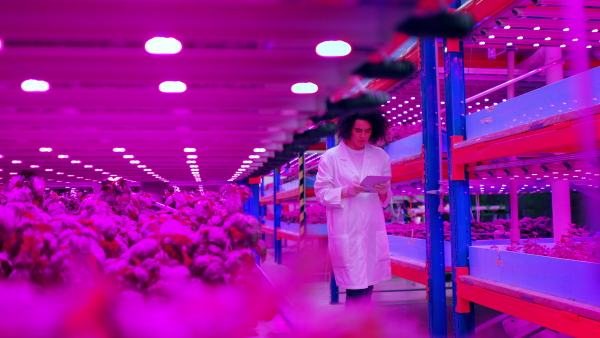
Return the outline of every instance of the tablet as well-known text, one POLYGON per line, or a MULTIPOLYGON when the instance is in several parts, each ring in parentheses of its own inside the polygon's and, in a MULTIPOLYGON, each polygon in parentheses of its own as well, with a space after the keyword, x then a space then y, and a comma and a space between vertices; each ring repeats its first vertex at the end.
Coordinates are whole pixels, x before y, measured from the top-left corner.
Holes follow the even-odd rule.
POLYGON ((391 178, 391 176, 366 176, 360 184, 364 186, 365 188, 364 192, 371 193, 373 193, 377 191, 372 187, 375 185, 388 182, 391 178))

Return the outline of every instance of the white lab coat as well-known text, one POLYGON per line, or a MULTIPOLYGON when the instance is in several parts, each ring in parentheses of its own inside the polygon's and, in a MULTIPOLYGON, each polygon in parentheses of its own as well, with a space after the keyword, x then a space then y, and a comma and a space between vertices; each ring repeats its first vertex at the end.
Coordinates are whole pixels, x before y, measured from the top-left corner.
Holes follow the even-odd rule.
POLYGON ((347 146, 342 141, 339 145, 330 149, 324 153, 321 159, 314 188, 318 202, 325 206, 327 210, 328 242, 329 253, 336 281, 338 286, 347 289, 363 289, 382 281, 391 279, 391 267, 388 241, 383 210, 388 204, 392 194, 390 188, 386 200, 382 202, 377 193, 361 193, 355 197, 347 198, 341 198, 341 188, 356 182, 361 182, 368 175, 386 175, 391 176, 391 160, 382 148, 366 144, 362 172, 361 176, 355 168, 348 154, 347 146))

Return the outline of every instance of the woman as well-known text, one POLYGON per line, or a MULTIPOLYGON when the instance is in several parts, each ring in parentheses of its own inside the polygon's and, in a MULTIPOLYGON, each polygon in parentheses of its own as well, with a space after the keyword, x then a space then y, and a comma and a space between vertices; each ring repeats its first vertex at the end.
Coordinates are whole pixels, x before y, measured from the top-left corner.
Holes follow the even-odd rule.
POLYGON ((341 119, 338 123, 338 134, 342 140, 339 145, 326 151, 321 159, 315 185, 315 192, 318 202, 326 206, 330 257, 334 273, 338 286, 346 289, 346 305, 370 300, 374 284, 391 279, 391 269, 388 243, 383 210, 388 204, 391 197, 390 181, 375 186, 377 193, 364 193, 364 187, 359 184, 366 176, 391 176, 390 158, 381 148, 371 145, 385 137, 385 119, 378 113, 358 113, 341 119))

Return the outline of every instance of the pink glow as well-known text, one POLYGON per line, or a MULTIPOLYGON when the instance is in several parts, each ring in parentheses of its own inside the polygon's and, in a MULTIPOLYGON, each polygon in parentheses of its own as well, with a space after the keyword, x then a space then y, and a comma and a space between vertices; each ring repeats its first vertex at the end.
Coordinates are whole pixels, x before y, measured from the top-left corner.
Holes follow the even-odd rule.
POLYGON ((339 40, 333 41, 325 41, 318 44, 316 48, 316 52, 319 56, 326 57, 342 57, 348 55, 352 51, 352 47, 347 42, 339 40))
POLYGON ((296 94, 312 94, 317 92, 318 91, 318 87, 316 84, 309 82, 305 83, 297 83, 295 84, 291 87, 291 91, 296 94))

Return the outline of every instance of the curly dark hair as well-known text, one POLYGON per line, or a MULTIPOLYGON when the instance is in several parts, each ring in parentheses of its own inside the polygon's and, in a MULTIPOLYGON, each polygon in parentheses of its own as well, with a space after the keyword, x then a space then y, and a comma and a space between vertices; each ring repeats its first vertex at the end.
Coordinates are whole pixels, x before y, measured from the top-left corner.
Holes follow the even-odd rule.
POLYGON ((357 113, 340 118, 337 124, 338 128, 338 133, 339 137, 345 140, 349 140, 351 137, 351 132, 356 120, 364 120, 369 122, 372 128, 372 132, 371 136, 369 140, 372 143, 376 143, 379 141, 384 139, 386 134, 386 119, 378 112, 369 112, 367 113, 357 113))

